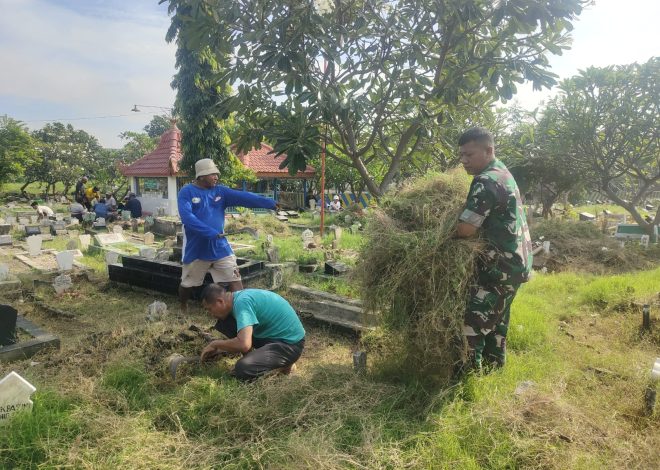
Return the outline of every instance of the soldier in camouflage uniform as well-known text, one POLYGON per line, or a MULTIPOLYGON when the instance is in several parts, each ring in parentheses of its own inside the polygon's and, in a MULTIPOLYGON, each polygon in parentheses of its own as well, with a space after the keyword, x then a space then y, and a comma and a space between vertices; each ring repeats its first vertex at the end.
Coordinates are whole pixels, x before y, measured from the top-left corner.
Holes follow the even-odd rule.
POLYGON ((456 235, 462 239, 480 235, 486 243, 485 251, 477 263, 477 272, 471 289, 464 320, 463 332, 466 337, 468 347, 470 366, 481 369, 482 365, 503 366, 505 361, 506 339, 510 314, 510 308, 520 284, 529 280, 532 263, 532 250, 530 237, 518 187, 513 177, 504 164, 495 157, 493 136, 485 128, 471 128, 459 138, 460 159, 466 171, 475 177, 471 184, 465 207, 459 218, 456 235))

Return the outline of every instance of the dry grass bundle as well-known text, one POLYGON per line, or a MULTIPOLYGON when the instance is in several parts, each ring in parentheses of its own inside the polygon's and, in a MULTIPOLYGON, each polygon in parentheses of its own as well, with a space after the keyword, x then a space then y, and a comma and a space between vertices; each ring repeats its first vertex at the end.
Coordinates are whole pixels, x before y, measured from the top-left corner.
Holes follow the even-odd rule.
POLYGON ((468 287, 474 271, 474 263, 480 247, 476 242, 452 238, 457 221, 466 197, 469 181, 466 175, 458 172, 436 174, 409 183, 395 193, 386 197, 380 208, 373 211, 367 226, 365 242, 356 274, 361 282, 363 300, 370 309, 381 312, 382 322, 388 337, 388 361, 397 358, 425 375, 447 378, 463 351, 461 329, 468 287))

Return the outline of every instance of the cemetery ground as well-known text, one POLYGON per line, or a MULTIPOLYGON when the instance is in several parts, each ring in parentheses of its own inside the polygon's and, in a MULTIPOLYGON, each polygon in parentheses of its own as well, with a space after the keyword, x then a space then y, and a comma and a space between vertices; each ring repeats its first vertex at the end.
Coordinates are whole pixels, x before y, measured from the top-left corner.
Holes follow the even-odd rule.
MULTIPOLYGON (((507 367, 482 376, 470 376, 448 386, 440 386, 378 361, 379 331, 359 334, 302 318, 308 334, 306 347, 294 376, 272 376, 250 384, 238 383, 227 374, 234 359, 224 359, 209 365, 183 367, 174 381, 166 369, 166 359, 171 353, 198 354, 205 342, 187 328, 193 323, 209 330, 213 321, 196 305, 183 319, 178 313, 177 298, 109 282, 103 256, 87 252, 80 262, 92 268, 86 277, 75 278, 73 289, 58 296, 47 282, 33 282, 43 276, 11 256, 16 249, 0 248, 0 259, 22 280, 22 295, 4 298, 34 323, 61 337, 61 350, 41 352, 28 359, 0 364, 0 377, 14 369, 37 387, 32 412, 16 416, 0 434, 0 467, 5 468, 576 468, 653 468, 660 456, 660 412, 650 416, 644 413, 644 394, 649 384, 649 371, 660 347, 660 269, 656 252, 641 257, 635 266, 602 263, 599 274, 584 272, 577 260, 553 265, 557 272, 537 275, 521 289, 513 306, 507 367), (145 307, 156 299, 167 303, 169 312, 158 322, 145 321, 145 307), (369 366, 365 375, 353 371, 351 352, 369 350, 369 366), (652 331, 641 332, 641 304, 652 305, 652 331), (53 309, 41 308, 34 300, 41 301, 53 309)), ((295 261, 302 256, 300 232, 268 220, 265 230, 272 233, 281 258, 295 261)), ((360 293, 350 280, 298 273, 291 281, 355 298, 360 293)), ((354 264, 362 237, 344 228, 339 256, 348 265, 354 264)), ((259 242, 242 236, 249 257, 264 258, 263 231, 259 242)), ((332 237, 325 238, 311 256, 321 260, 324 251, 332 251, 332 237)), ((64 248, 66 241, 57 237, 44 247, 64 248)), ((288 299, 296 296, 285 287, 278 292, 288 299)), ((300 220, 300 224, 314 227, 318 220, 300 220)))

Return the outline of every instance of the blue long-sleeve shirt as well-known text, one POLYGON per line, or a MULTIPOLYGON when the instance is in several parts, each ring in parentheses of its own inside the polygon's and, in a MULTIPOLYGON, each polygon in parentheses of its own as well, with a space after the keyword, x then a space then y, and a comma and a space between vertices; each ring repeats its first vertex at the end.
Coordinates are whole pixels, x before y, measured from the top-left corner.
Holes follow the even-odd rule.
POLYGON ((234 190, 221 185, 208 189, 201 188, 193 184, 188 184, 179 191, 178 198, 178 210, 183 226, 184 239, 182 260, 185 265, 195 260, 214 261, 234 254, 225 236, 218 239, 218 234, 224 233, 225 207, 241 206, 248 208, 256 208, 275 209, 275 201, 271 199, 248 192, 234 190))

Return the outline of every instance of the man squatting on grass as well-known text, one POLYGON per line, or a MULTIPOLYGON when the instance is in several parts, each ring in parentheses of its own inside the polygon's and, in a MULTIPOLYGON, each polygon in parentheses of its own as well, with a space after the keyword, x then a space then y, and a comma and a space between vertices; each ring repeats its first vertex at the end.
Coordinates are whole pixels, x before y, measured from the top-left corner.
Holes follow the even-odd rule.
POLYGON ((295 311, 286 300, 277 294, 266 290, 256 289, 247 289, 234 292, 228 291, 216 284, 209 284, 202 293, 202 304, 212 317, 218 319, 215 328, 230 339, 224 340, 214 340, 205 347, 200 355, 202 361, 222 352, 235 353, 243 353, 243 357, 235 365, 233 375, 242 380, 251 380, 275 370, 288 375, 303 351, 305 340, 305 331, 295 311))
POLYGON ((495 157, 494 141, 490 132, 483 128, 472 128, 463 133, 458 141, 460 160, 468 174, 474 175, 464 210, 459 217, 456 233, 459 238, 470 238, 480 234, 486 243, 485 254, 478 260, 476 278, 470 290, 470 295, 465 313, 463 331, 467 341, 470 366, 480 370, 482 365, 503 366, 505 362, 506 342, 511 304, 521 283, 528 282, 532 264, 532 246, 520 193, 514 178, 503 163, 495 157))
POLYGON ((195 163, 196 178, 194 182, 183 187, 178 193, 178 208, 183 227, 182 277, 179 289, 179 295, 182 311, 186 311, 188 300, 191 296, 194 287, 202 285, 207 272, 211 273, 214 282, 228 284, 229 291, 237 291, 243 288, 235 256, 224 234, 225 208, 235 206, 254 208, 276 209, 276 204, 274 200, 248 192, 233 190, 221 185, 217 185, 219 172, 212 159, 201 159, 195 163))

